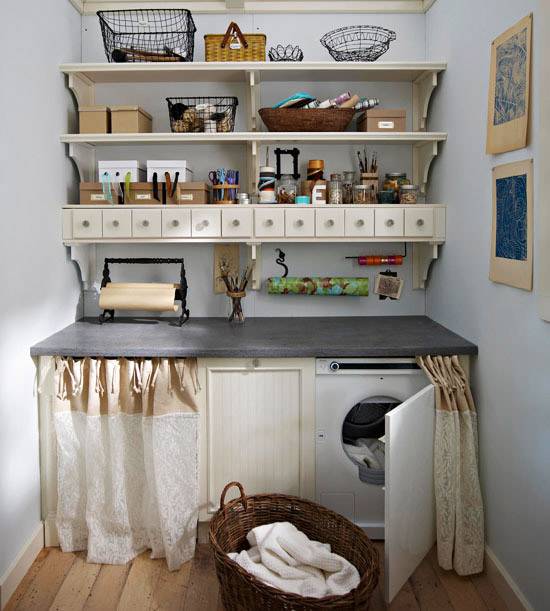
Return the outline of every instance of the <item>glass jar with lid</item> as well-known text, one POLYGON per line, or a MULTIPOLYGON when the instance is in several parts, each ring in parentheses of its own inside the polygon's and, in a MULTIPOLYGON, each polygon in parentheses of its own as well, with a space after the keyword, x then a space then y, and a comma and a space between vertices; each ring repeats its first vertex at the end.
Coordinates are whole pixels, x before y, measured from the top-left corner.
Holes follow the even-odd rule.
POLYGON ((298 190, 298 181, 290 174, 283 174, 277 185, 277 204, 294 204, 298 190))
POLYGON ((394 202, 397 203, 399 202, 399 190, 402 184, 410 184, 410 181, 407 177, 406 173, 398 172, 389 172, 391 173, 386 173, 385 178, 383 185, 383 190, 394 190, 394 202))
POLYGON ((409 184, 405 184, 400 186, 399 193, 399 200, 400 204, 415 204, 418 202, 419 194, 419 189, 418 185, 409 184))
POLYGON ((339 205, 343 204, 343 187, 342 178, 341 174, 334 173, 330 175, 330 180, 328 184, 329 191, 328 200, 328 205, 339 205))
POLYGON ((343 204, 353 204, 353 189, 355 182, 355 172, 351 171, 345 171, 343 177, 342 185, 343 195, 343 204))

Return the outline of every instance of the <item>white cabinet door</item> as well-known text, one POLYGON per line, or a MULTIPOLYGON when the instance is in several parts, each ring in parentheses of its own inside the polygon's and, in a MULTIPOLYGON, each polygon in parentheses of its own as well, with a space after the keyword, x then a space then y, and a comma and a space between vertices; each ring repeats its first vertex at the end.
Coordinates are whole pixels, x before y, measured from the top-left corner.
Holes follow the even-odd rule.
POLYGON ((327 208, 325 209, 318 209, 315 211, 316 221, 316 236, 321 237, 342 237, 344 234, 344 210, 340 210, 332 208, 327 208))
POLYGON ((435 416, 434 387, 430 385, 385 415, 386 456, 385 461, 385 598, 388 604, 394 597, 435 543, 436 537, 433 473, 434 429, 435 416))
POLYGON ((103 216, 103 238, 130 238, 132 235, 132 214, 131 210, 122 210, 118 207, 114 207, 111 209, 104 209, 102 214, 103 216))
POLYGON ((154 210, 150 209, 136 210, 132 210, 132 233, 133 237, 142 238, 156 238, 161 237, 161 210, 154 210))
POLYGON ((370 237, 374 236, 374 220, 375 214, 374 209, 365 208, 361 207, 356 209, 345 209, 345 235, 349 237, 370 237))
POLYGON ((222 215, 222 237, 252 237, 252 209, 240 209, 234 208, 232 209, 224 209, 221 211, 222 215))
POLYGON ((221 224, 220 209, 192 209, 192 237, 199 238, 217 238, 221 237, 221 224))
POLYGON ((86 209, 84 210, 73 210, 72 217, 72 230, 73 238, 77 239, 96 238, 102 238, 102 211, 97 209, 86 209))
POLYGON ((314 237, 315 221, 314 210, 308 209, 296 209, 285 209, 285 229, 286 237, 314 237))
POLYGON ((377 208, 375 211, 375 237, 398 237, 404 235, 404 217, 402 208, 395 208, 390 207, 386 208, 377 208))
POLYGON ((183 238, 191 236, 191 211, 188 209, 167 209, 162 211, 162 236, 168 238, 183 238))
POLYGON ((284 209, 274 209, 270 207, 265 209, 256 209, 254 212, 255 222, 254 220, 255 234, 256 237, 284 237, 285 232, 284 213, 284 209))
POLYGON ((419 208, 415 209, 405 209, 405 235, 411 237, 429 237, 433 236, 434 230, 434 210, 429 208, 419 208))
POLYGON ((201 408, 201 456, 200 463, 201 485, 201 520, 208 520, 217 509, 221 491, 228 482, 236 480, 242 483, 247 494, 274 492, 295 495, 313 499, 315 494, 314 397, 314 359, 204 359, 199 362, 203 401, 201 408))

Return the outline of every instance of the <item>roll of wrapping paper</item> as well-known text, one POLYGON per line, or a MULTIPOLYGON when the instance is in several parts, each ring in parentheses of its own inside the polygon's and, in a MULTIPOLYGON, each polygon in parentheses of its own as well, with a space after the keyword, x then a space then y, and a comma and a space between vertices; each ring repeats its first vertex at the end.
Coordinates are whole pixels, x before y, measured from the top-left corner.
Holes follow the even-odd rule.
POLYGON ((369 293, 368 288, 369 284, 368 277, 279 277, 268 277, 268 294, 273 294, 284 295, 288 294, 320 296, 368 296, 369 293))
POLYGON ((404 255, 388 255, 386 256, 358 256, 357 259, 358 264, 362 266, 369 266, 392 265, 402 265, 404 260, 404 255))
POLYGON ((171 283, 110 283, 100 289, 99 303, 99 307, 104 310, 141 310, 157 312, 176 312, 178 307, 175 303, 175 290, 179 285, 171 283))

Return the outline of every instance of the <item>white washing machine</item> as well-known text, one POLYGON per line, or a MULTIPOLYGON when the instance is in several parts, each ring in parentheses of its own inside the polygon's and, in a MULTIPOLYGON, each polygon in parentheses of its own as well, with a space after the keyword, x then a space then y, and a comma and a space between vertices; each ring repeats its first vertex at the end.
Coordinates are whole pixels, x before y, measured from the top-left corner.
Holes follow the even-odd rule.
POLYGON ((343 515, 364 529, 371 538, 384 538, 384 589, 386 602, 390 602, 433 546, 436 538, 433 478, 433 457, 435 413, 434 388, 412 358, 328 358, 316 360, 316 496, 319 503, 343 515), (383 405, 381 420, 383 427, 374 434, 385 433, 384 485, 375 485, 361 481, 356 455, 346 453, 353 438, 361 435, 362 418, 372 404, 380 412, 383 405))
MULTIPOLYGON (((371 538, 384 539, 385 484, 366 483, 360 479, 358 462, 346 452, 354 440, 345 437, 350 435, 349 429, 358 428, 357 434, 352 436, 361 437, 360 425, 350 425, 348 420, 344 430, 344 421, 357 412, 357 408, 374 410, 385 404, 388 411, 398 406, 413 396, 429 384, 425 375, 412 358, 336 358, 316 360, 316 496, 319 503, 343 515, 364 529, 371 538)), ((376 436, 384 434, 384 422, 376 436)))

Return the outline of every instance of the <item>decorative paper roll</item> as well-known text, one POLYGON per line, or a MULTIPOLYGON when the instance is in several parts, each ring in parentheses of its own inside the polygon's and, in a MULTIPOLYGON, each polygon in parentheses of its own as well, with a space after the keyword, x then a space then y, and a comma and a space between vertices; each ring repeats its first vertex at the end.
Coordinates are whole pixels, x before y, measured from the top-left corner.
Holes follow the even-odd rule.
POLYGON ((112 310, 116 309, 125 310, 141 310, 159 312, 169 311, 175 313, 179 307, 175 303, 175 290, 178 285, 157 283, 153 284, 139 283, 110 283, 105 287, 101 288, 99 299, 99 307, 104 310, 112 310))
POLYGON ((270 277, 268 280, 268 294, 277 294, 281 295, 288 294, 322 296, 368 296, 368 277, 270 277))

